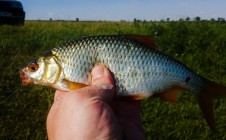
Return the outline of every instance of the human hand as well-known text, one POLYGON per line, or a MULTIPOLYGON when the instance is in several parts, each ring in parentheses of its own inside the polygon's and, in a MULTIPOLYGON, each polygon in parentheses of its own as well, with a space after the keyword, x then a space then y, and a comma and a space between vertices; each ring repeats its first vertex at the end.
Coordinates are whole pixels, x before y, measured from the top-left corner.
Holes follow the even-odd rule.
POLYGON ((89 139, 127 139, 132 140, 138 139, 140 140, 145 139, 145 135, 140 116, 140 101, 126 101, 118 100, 114 99, 115 93, 114 81, 108 69, 100 65, 96 65, 93 69, 91 73, 92 80, 90 82, 91 86, 88 86, 84 88, 70 92, 66 92, 57 90, 55 94, 54 102, 51 108, 47 118, 47 126, 48 138, 51 140, 55 140, 80 139, 84 140, 89 139))

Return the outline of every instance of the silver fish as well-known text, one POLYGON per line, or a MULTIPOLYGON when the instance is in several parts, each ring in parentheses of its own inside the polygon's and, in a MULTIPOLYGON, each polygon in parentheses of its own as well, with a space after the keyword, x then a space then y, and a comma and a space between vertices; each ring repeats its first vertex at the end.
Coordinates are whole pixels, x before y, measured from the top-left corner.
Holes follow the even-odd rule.
POLYGON ((135 35, 104 35, 102 36, 83 37, 54 48, 37 59, 30 62, 27 67, 23 68, 20 72, 21 79, 24 84, 34 83, 54 87, 54 88, 68 91, 84 87, 86 86, 88 75, 95 64, 104 64, 113 73, 116 85, 116 94, 120 97, 124 97, 137 100, 153 96, 159 96, 175 104, 177 95, 184 90, 190 91, 196 95, 201 109, 208 124, 213 131, 215 128, 212 105, 212 99, 216 97, 226 96, 226 88, 223 86, 210 81, 198 75, 183 64, 175 59, 158 50, 155 46, 155 44, 151 38, 147 36, 135 35))

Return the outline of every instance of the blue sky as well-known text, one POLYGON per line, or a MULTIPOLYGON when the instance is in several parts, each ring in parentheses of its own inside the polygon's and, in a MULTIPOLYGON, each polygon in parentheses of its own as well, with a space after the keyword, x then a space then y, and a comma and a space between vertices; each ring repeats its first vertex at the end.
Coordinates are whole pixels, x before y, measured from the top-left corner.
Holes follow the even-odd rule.
POLYGON ((221 17, 226 19, 226 0, 20 0, 23 4, 26 15, 26 19, 51 19, 73 20, 77 18, 81 20, 129 20, 131 21, 135 18, 143 20, 159 20, 169 18, 172 20, 176 20, 180 18, 184 18, 188 17, 193 18, 197 16, 201 17, 203 19, 208 19, 221 17))

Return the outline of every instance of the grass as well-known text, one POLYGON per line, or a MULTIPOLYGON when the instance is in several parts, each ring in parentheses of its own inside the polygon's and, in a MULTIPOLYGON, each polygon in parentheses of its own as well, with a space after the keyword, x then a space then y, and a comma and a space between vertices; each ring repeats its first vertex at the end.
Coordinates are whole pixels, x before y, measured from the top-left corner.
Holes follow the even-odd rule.
MULTIPOLYGON (((32 59, 51 48, 75 38, 90 35, 115 34, 137 34, 150 35, 154 37, 160 49, 183 62, 199 74, 218 83, 226 84, 226 23, 207 21, 192 22, 190 21, 164 22, 91 22, 35 21, 26 21, 24 26, 0 26, 0 96, 0 139, 47 139, 45 122, 48 111, 52 103, 54 90, 49 88, 37 85, 26 87, 21 86, 18 70, 32 59)), ((147 139, 226 139, 226 99, 221 99, 215 100, 214 104, 217 127, 219 132, 215 133, 211 133, 202 116, 194 96, 189 93, 183 93, 179 99, 180 103, 176 105, 171 104, 158 99, 150 99, 142 101, 142 111, 141 113, 147 137, 147 139)))

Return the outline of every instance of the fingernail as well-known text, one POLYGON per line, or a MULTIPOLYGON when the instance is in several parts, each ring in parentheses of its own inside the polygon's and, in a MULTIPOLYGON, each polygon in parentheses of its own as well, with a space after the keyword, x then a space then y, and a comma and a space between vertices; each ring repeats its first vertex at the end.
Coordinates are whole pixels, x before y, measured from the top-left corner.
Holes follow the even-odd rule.
POLYGON ((102 66, 98 65, 99 66, 95 66, 92 71, 92 80, 94 80, 98 78, 103 76, 104 74, 104 68, 102 66))
POLYGON ((104 90, 109 90, 113 89, 113 85, 111 84, 103 84, 99 86, 104 90))

